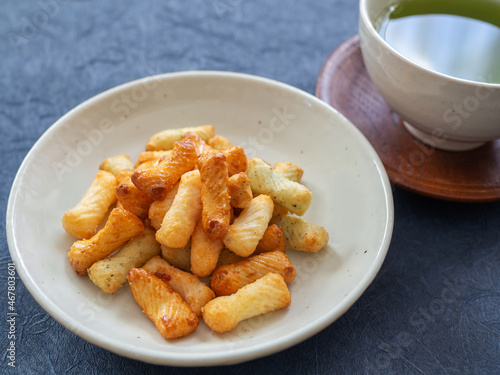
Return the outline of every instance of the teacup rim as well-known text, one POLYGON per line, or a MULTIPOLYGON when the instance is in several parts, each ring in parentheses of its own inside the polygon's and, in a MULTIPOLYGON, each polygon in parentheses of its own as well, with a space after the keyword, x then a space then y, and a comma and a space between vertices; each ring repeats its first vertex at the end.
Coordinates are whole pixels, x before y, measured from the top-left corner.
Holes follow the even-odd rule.
MULTIPOLYGON (((372 0, 359 0, 359 10, 360 18, 367 27, 372 36, 388 50, 399 58, 415 68, 433 76, 440 77, 459 84, 463 84, 476 87, 483 87, 498 90, 500 90, 500 83, 484 82, 461 78, 435 71, 418 64, 408 58, 396 50, 380 36, 368 14, 367 5, 368 1, 374 1, 372 0)), ((393 2, 396 3, 396 0, 393 2)))

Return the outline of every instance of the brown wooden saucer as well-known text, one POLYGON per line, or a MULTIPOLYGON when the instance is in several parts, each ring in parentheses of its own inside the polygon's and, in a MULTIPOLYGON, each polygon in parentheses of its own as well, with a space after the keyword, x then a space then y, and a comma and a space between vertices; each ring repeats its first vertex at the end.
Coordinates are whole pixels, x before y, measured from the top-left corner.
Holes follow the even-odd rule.
POLYGON ((465 202, 490 202, 500 200, 500 140, 488 143, 477 149, 471 151, 455 152, 444 151, 427 146, 416 139, 407 131, 399 117, 393 112, 379 94, 371 81, 365 68, 360 47, 359 35, 356 35, 339 46, 325 61, 317 81, 316 96, 334 107, 345 116, 365 135, 379 155, 393 184, 414 192, 435 198, 465 202))

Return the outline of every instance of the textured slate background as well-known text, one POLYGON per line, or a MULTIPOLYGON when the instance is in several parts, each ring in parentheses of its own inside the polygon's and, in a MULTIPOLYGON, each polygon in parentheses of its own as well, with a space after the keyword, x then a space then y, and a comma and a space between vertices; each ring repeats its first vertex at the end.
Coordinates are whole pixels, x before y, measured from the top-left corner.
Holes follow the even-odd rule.
POLYGON ((395 188, 395 227, 390 251, 378 276, 358 302, 341 318, 316 336, 283 352, 236 366, 194 369, 154 366, 123 358, 86 342, 65 329, 44 312, 17 279, 16 308, 20 314, 17 329, 15 370, 7 367, 7 264, 10 260, 5 233, 5 210, 10 187, 22 159, 41 134, 62 115, 81 102, 106 89, 131 80, 156 73, 196 69, 228 70, 255 74, 279 80, 313 93, 320 66, 334 48, 357 32, 357 2, 353 0, 308 1, 218 0, 175 1, 3 0, 0 5, 0 147, 2 154, 0 173, 0 341, 0 373, 34 374, 65 373, 106 374, 159 373, 184 374, 191 373, 244 374, 248 373, 345 374, 500 374, 500 204, 461 204, 431 200, 395 188))

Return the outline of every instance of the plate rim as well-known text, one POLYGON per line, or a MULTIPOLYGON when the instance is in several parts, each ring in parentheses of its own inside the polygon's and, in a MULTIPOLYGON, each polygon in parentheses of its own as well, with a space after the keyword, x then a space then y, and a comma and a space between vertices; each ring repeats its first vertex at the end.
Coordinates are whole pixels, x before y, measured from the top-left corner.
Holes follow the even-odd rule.
POLYGON ((91 343, 119 355, 153 364, 190 367, 224 365, 239 363, 273 354, 291 347, 318 333, 343 315, 359 298, 370 285, 384 262, 391 241, 394 225, 394 206, 391 185, 386 171, 376 152, 364 135, 343 115, 333 107, 311 94, 285 83, 268 78, 244 73, 210 70, 190 70, 158 74, 141 78, 112 87, 84 101, 63 115, 44 132, 27 153, 20 166, 13 181, 7 202, 6 221, 7 240, 9 251, 17 272, 23 283, 36 302, 53 318, 71 332, 91 343), (24 174, 37 150, 51 134, 55 132, 72 115, 108 96, 112 96, 137 85, 153 80, 183 77, 221 77, 257 81, 268 85, 277 86, 305 97, 343 118, 343 123, 362 145, 374 163, 383 188, 384 206, 386 213, 383 235, 374 260, 365 275, 345 298, 343 303, 320 319, 309 323, 287 336, 290 340, 284 341, 280 338, 269 341, 250 351, 245 348, 235 349, 226 352, 212 353, 206 355, 202 353, 194 359, 192 353, 173 353, 173 356, 159 357, 149 350, 143 352, 136 347, 132 350, 132 345, 124 343, 119 347, 113 346, 113 340, 106 337, 101 333, 97 335, 84 329, 74 330, 72 321, 58 306, 47 300, 45 295, 32 278, 20 256, 14 235, 13 224, 15 215, 14 204, 17 199, 18 189, 24 174))

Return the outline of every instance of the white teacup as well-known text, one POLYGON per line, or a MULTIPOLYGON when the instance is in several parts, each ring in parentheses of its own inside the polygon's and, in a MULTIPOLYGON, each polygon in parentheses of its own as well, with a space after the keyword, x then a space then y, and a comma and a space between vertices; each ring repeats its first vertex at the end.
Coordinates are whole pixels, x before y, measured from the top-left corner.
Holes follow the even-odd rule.
POLYGON ((404 121, 405 125, 411 134, 428 145, 441 149, 453 151, 462 151, 474 149, 490 141, 500 138, 500 84, 479 82, 458 78, 427 69, 413 62, 398 52, 381 37, 375 25, 380 16, 390 5, 394 4, 394 0, 360 0, 360 11, 359 30, 364 61, 368 72, 373 82, 384 99, 389 105, 404 121))

